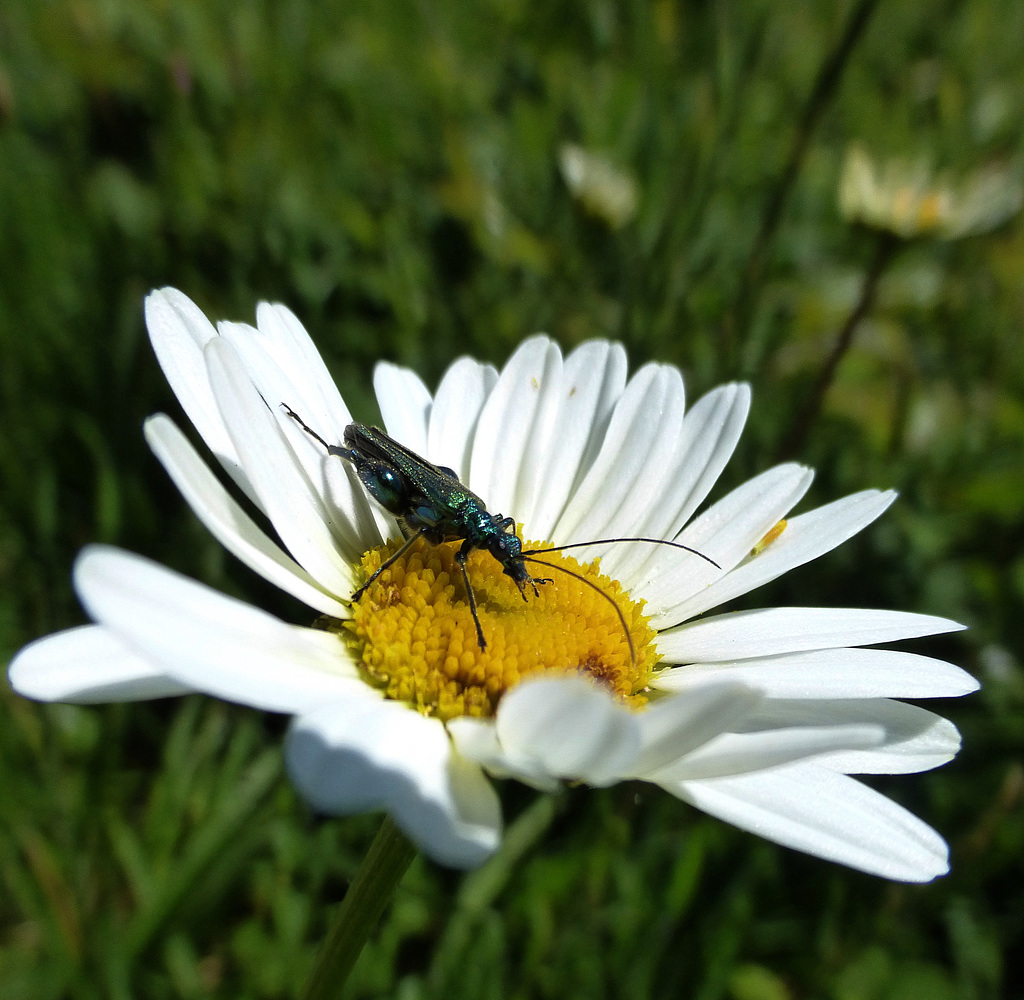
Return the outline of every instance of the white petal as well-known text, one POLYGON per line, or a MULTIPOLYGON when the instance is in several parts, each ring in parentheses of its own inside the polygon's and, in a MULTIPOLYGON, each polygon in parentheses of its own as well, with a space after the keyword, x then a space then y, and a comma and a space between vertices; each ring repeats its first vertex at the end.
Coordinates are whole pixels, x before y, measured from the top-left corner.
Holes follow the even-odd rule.
POLYGON ((336 522, 334 533, 344 546, 354 537, 360 542, 346 550, 361 552, 397 532, 393 520, 368 498, 353 470, 343 459, 326 455, 324 445, 303 429, 288 413, 289 408, 328 445, 340 445, 352 417, 323 361, 299 320, 284 305, 260 303, 257 309, 257 328, 241 323, 222 322, 217 326, 223 340, 230 343, 248 378, 253 383, 285 437, 311 488, 316 492, 326 516, 336 522))
POLYGON ((536 481, 532 509, 524 512, 523 518, 532 539, 553 539, 554 528, 573 490, 597 455, 613 409, 625 386, 627 363, 624 347, 605 341, 591 341, 580 345, 566 357, 561 378, 561 396, 557 414, 552 417, 552 432, 544 440, 545 453, 537 456, 536 466, 540 471, 536 481))
POLYGON ((529 772, 525 769, 528 762, 520 760, 514 769, 510 766, 500 744, 494 719, 484 719, 462 716, 450 720, 447 724, 448 731, 459 754, 483 767, 490 775, 503 778, 513 777, 517 780, 543 791, 552 792, 557 791, 561 785, 560 781, 539 767, 529 772))
POLYGON ((25 697, 43 701, 58 701, 82 704, 144 700, 188 693, 195 689, 174 679, 142 658, 113 633, 100 626, 89 625, 70 629, 34 641, 17 653, 9 667, 9 679, 14 690, 25 697))
POLYGON ((846 773, 913 773, 938 767, 952 759, 960 748, 960 734, 951 722, 923 708, 887 699, 832 699, 823 702, 767 699, 739 728, 749 732, 799 726, 805 727, 874 725, 883 727, 884 739, 876 748, 858 750, 851 747, 821 759, 820 763, 846 773))
POLYGON ((224 424, 210 386, 204 356, 204 347, 217 336, 215 329, 199 308, 183 293, 172 287, 151 291, 145 300, 144 313, 150 340, 162 370, 180 404, 208 447, 232 478, 251 499, 254 495, 224 424))
POLYGON ((385 362, 376 364, 374 375, 374 388, 386 431, 390 436, 421 456, 427 456, 427 429, 432 403, 431 395, 421 379, 413 371, 385 362))
POLYGON ((711 507, 688 526, 676 540, 716 562, 718 567, 696 556, 667 547, 660 547, 650 566, 652 576, 649 581, 637 584, 637 591, 646 597, 654 628, 663 627, 685 619, 678 609, 691 599, 703 600, 703 595, 749 554, 751 549, 805 494, 813 478, 813 471, 794 464, 785 464, 774 467, 746 482, 711 507))
POLYGON ((280 410, 285 405, 291 408, 309 424, 322 430, 324 438, 331 443, 340 442, 344 429, 351 420, 351 416, 325 366, 298 320, 283 306, 260 303, 257 310, 258 326, 226 321, 218 322, 218 333, 232 346, 246 373, 271 409, 280 410), (301 336, 292 330, 293 323, 301 332, 301 336))
POLYGON ((234 500, 208 468, 184 436, 167 416, 160 414, 146 420, 144 431, 148 443, 196 515, 218 540, 239 559, 270 582, 324 614, 340 618, 349 618, 348 607, 322 589, 313 578, 266 535, 234 500))
POLYGON ((618 704, 605 689, 580 676, 546 677, 522 682, 504 696, 497 711, 497 734, 510 771, 515 772, 521 767, 526 774, 547 774, 555 778, 579 780, 595 786, 612 784, 631 772, 640 748, 639 728, 634 713, 618 704))
POLYGON ((667 790, 713 816, 788 847, 898 881, 926 882, 948 872, 948 849, 941 837, 909 812, 859 782, 809 761, 751 775, 664 786, 667 790))
POLYGON ((481 410, 498 379, 498 373, 493 366, 480 363, 467 356, 455 361, 445 373, 438 387, 431 409, 425 456, 433 463, 453 469, 464 484, 468 482, 472 444, 481 410))
POLYGON ((838 772, 848 774, 913 774, 935 769, 951 761, 959 751, 961 743, 958 730, 952 723, 936 716, 932 731, 917 738, 904 743, 878 749, 849 750, 828 754, 818 759, 819 763, 838 772))
POLYGON ((350 528, 335 515, 332 519, 285 440, 276 416, 268 407, 244 371, 232 346, 224 339, 211 342, 207 350, 211 383, 240 457, 264 510, 292 556, 329 592, 340 595, 350 592, 352 585, 351 562, 361 554, 363 547, 350 528))
POLYGON ((672 609, 671 614, 677 621, 694 617, 752 590, 833 549, 860 531, 884 512, 896 497, 896 492, 869 490, 842 499, 789 520, 781 535, 759 554, 748 556, 742 563, 706 588, 672 609))
POLYGON ((817 727, 805 726, 783 729, 772 729, 751 733, 725 733, 685 758, 649 776, 649 780, 662 784, 678 781, 705 780, 752 773, 838 752, 855 751, 879 747, 885 739, 885 729, 878 724, 830 725, 817 727))
MULTIPOLYGON (((341 433, 351 420, 351 416, 323 359, 303 325, 290 309, 283 305, 261 302, 257 307, 257 327, 261 335, 261 345, 267 345, 270 363, 268 374, 277 373, 278 378, 287 378, 287 384, 296 388, 300 394, 292 401, 282 397, 277 401, 288 403, 297 411, 310 409, 307 422, 319 421, 336 433, 341 433)), ((269 392, 275 384, 268 379, 266 385, 269 392)))
POLYGON ((484 500, 491 513, 502 513, 525 522, 540 489, 543 457, 556 430, 554 419, 561 399, 563 362, 559 347, 544 336, 534 336, 524 341, 509 360, 481 411, 473 444, 468 486, 484 500))
POLYGON ((829 608, 791 608, 785 607, 730 613, 700 620, 660 633, 657 640, 658 649, 666 660, 677 663, 727 661, 810 650, 830 649, 850 645, 874 644, 961 630, 965 627, 950 620, 932 616, 887 610, 829 608))
POLYGON ((657 700, 637 716, 641 737, 641 748, 634 766, 633 777, 645 778, 658 769, 675 762, 723 733, 734 729, 755 710, 761 699, 760 692, 741 684, 725 683, 695 690, 684 695, 657 700))
POLYGON ((929 657, 900 651, 856 648, 836 648, 720 663, 693 664, 683 668, 671 668, 658 672, 651 685, 666 691, 687 691, 706 683, 715 684, 732 681, 748 684, 764 691, 769 697, 794 699, 959 697, 977 690, 979 685, 975 678, 959 667, 929 657))
MULTIPOLYGON (((563 542, 626 536, 631 534, 631 513, 637 497, 647 490, 662 492, 682 428, 685 398, 681 375, 674 367, 649 364, 640 369, 629 382, 615 408, 599 454, 569 501, 554 531, 555 538, 563 542)), ((573 554, 584 561, 602 553, 584 549, 573 554)))
POLYGON ((497 848, 501 833, 500 801, 478 766, 454 752, 443 725, 393 701, 328 704, 296 719, 286 742, 286 759, 290 775, 304 797, 318 810, 332 814, 349 814, 378 809, 388 810, 397 825, 434 860, 458 868, 478 867, 497 848))
POLYGON ((298 712, 330 700, 352 697, 374 697, 373 691, 360 681, 340 639, 330 633, 289 625, 262 611, 206 587, 139 556, 106 546, 89 546, 78 557, 74 571, 75 588, 90 615, 111 630, 153 666, 180 683, 227 700, 275 712, 298 712))
MULTIPOLYGON (((685 415, 672 468, 665 480, 665 488, 660 492, 649 491, 637 497, 640 509, 630 535, 674 539, 715 484, 737 444, 749 411, 750 391, 747 385, 734 383, 718 387, 701 398, 685 415)), ((630 590, 641 581, 650 579, 669 550, 649 545, 610 549, 602 562, 603 567, 630 590)))

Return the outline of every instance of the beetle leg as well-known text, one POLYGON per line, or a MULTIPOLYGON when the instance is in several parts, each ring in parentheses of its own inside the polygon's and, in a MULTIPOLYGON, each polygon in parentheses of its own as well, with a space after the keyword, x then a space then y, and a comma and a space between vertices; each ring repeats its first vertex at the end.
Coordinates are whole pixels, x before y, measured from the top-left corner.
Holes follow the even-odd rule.
POLYGON ((367 580, 359 589, 352 594, 350 601, 354 602, 358 600, 372 583, 379 577, 381 573, 389 567, 407 551, 425 532, 421 529, 407 539, 401 547, 387 559, 380 566, 367 580))
POLYGON ((465 539, 460 547, 455 557, 462 573, 472 617, 476 628, 478 643, 479 647, 482 651, 486 649, 486 643, 477 610, 475 595, 471 585, 466 568, 467 557, 474 547, 469 539, 465 539))

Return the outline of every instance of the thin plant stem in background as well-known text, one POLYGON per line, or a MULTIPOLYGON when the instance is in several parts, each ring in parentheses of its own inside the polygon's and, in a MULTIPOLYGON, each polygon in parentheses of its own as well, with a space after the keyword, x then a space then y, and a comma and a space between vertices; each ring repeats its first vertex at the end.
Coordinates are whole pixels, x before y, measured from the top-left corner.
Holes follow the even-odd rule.
POLYGON ((724 93, 720 96, 721 114, 716 116, 713 138, 707 147, 699 151, 690 168, 678 170, 666 197, 666 205, 658 235, 641 259, 638 251, 625 257, 629 265, 622 273, 623 324, 619 332, 623 339, 651 336, 654 330, 668 337, 686 324, 683 305, 700 265, 693 259, 694 247, 700 245, 699 233, 723 170, 722 162, 727 150, 737 141, 738 129, 747 106, 745 98, 763 58, 768 18, 767 10, 743 36, 733 73, 722 69, 722 44, 718 44, 719 66, 715 69, 718 86, 724 93), (641 302, 652 304, 655 313, 651 328, 646 330, 629 304, 641 302))
POLYGON ((799 121, 784 169, 769 195, 762 221, 745 266, 731 323, 727 321, 723 343, 726 359, 734 357, 738 338, 745 335, 757 304, 765 265, 791 192, 800 173, 813 134, 821 117, 837 90, 850 59, 878 4, 878 0, 861 0, 852 12, 840 40, 823 63, 799 121))
POLYGON ((339 906, 318 954, 313 970, 302 994, 302 1000, 325 1000, 340 997, 348 977, 369 936, 375 929, 394 892, 417 853, 416 847, 395 825, 388 815, 384 820, 343 900, 339 906))
POLYGON ((834 343, 819 372, 807 397, 784 438, 777 456, 779 460, 787 459, 801 452, 810 428, 819 415, 825 396, 834 379, 838 367, 851 345, 857 328, 873 306, 879 282, 900 245, 899 239, 890 233, 881 231, 878 235, 873 256, 863 279, 857 301, 839 332, 834 343))

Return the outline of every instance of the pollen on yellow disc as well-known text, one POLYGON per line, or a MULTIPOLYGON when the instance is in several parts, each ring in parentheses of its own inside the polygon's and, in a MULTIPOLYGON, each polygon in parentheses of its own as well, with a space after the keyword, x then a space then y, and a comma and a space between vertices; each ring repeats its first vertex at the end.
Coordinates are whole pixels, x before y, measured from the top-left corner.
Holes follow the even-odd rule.
MULTIPOLYGON (((645 693, 657 656, 650 628, 640 606, 623 593, 619 584, 601 575, 596 564, 583 565, 558 553, 544 553, 544 564, 526 563, 531 575, 552 580, 537 585, 539 597, 527 583, 525 599, 492 554, 477 549, 468 556, 467 569, 487 647, 481 651, 456 553, 462 542, 435 545, 420 539, 377 578, 352 606, 352 620, 345 623, 346 635, 368 681, 382 689, 387 697, 407 702, 422 712, 446 720, 460 715, 487 716, 494 714, 502 694, 524 678, 542 673, 585 673, 626 702, 640 708, 646 701, 645 693), (559 566, 583 576, 591 586, 562 572, 559 566), (636 654, 632 657, 627 629, 636 654)), ((402 545, 394 540, 365 554, 362 565, 368 577, 402 545)))

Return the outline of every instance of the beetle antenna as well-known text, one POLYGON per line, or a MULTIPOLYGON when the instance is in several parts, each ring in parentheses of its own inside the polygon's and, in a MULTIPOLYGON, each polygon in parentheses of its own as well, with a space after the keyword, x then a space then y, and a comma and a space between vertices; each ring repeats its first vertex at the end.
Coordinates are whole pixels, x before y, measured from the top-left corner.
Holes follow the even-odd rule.
POLYGON ((305 432, 322 446, 330 457, 339 457, 348 461, 353 461, 352 456, 349 450, 339 445, 331 445, 318 433, 303 420, 290 406, 282 402, 281 406, 285 411, 305 432))
POLYGON ((282 402, 280 405, 291 418, 311 437, 318 442, 329 452, 331 447, 321 435, 320 435, 311 427, 287 404, 282 402))
POLYGON ((521 553, 524 557, 539 554, 563 551, 569 549, 605 544, 623 542, 634 542, 660 544, 681 549, 699 557, 718 569, 722 568, 718 563, 703 553, 689 546, 670 540, 647 537, 620 537, 582 542, 568 543, 564 545, 535 549, 521 553))
MULTIPOLYGON (((581 574, 562 566, 531 557, 525 553, 520 553, 524 559, 564 573, 587 585, 597 592, 612 605, 618 617, 629 648, 631 665, 636 665, 636 654, 634 646, 626 619, 619 605, 601 588, 581 574)), ((540 551, 554 551, 552 550, 536 550, 540 551)))

